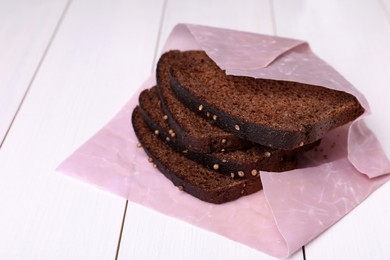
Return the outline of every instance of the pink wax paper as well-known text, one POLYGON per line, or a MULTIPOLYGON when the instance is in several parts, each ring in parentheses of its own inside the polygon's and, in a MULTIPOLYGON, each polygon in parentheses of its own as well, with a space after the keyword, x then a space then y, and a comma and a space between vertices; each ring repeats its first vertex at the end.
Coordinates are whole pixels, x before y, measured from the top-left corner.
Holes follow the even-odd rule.
POLYGON ((265 190, 222 205, 216 205, 203 202, 179 190, 167 179, 147 162, 147 157, 143 150, 136 147, 138 140, 133 132, 130 118, 133 108, 137 105, 138 93, 143 89, 151 87, 156 83, 152 74, 119 113, 104 127, 72 154, 58 167, 59 171, 112 192, 134 202, 216 233, 271 255, 284 258, 289 256, 345 215, 390 178, 390 164, 377 139, 371 130, 364 123, 364 117, 369 115, 369 105, 364 96, 331 67, 314 54, 306 42, 297 40, 195 25, 180 24, 175 27, 166 43, 164 50, 175 49, 185 50, 194 49, 203 49, 222 68, 230 74, 303 82, 345 91, 355 95, 366 109, 366 113, 354 122, 334 130, 327 134, 318 148, 305 154, 299 169, 282 173, 260 173, 265 190))

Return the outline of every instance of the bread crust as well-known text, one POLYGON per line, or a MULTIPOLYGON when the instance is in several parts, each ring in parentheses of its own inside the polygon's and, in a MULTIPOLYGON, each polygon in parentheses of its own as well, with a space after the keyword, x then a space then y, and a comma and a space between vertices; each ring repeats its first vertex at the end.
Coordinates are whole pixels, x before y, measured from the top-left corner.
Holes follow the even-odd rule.
POLYGON ((250 179, 234 179, 206 168, 187 158, 173 149, 162 141, 153 133, 148 128, 142 118, 140 109, 138 106, 133 110, 132 117, 132 122, 135 133, 147 155, 158 170, 163 174, 176 186, 181 190, 199 199, 210 203, 219 204, 235 200, 243 196, 254 193, 262 189, 260 178, 250 179))
POLYGON ((293 150, 284 150, 268 148, 255 144, 251 147, 246 149, 233 151, 205 153, 201 153, 193 151, 187 145, 180 137, 180 133, 173 132, 167 123, 167 119, 164 119, 164 114, 162 110, 159 106, 159 100, 155 87, 142 91, 139 97, 139 106, 144 120, 152 132, 158 133, 157 136, 165 142, 188 158, 197 162, 212 170, 237 178, 258 178, 259 172, 264 171, 280 172, 295 169, 297 165, 297 156, 303 152, 310 149, 319 144, 319 142, 293 150))
POLYGON ((328 89, 323 87, 293 82, 255 79, 246 77, 232 76, 225 75, 211 59, 202 51, 193 51, 189 52, 182 52, 179 61, 172 65, 170 71, 170 81, 171 87, 177 98, 187 107, 200 116, 211 121, 220 128, 237 136, 265 146, 287 150, 294 149, 319 140, 330 130, 354 120, 364 112, 363 108, 354 96, 344 92, 328 89), (250 100, 240 99, 249 88, 252 92, 264 94, 266 89, 268 96, 257 95, 249 96, 250 100), (267 113, 273 115, 270 120, 255 120, 261 115, 267 113), (237 100, 228 100, 223 104, 221 94, 232 97, 237 100), (287 102, 291 102, 295 107, 288 106, 275 97, 281 97, 287 102), (304 99, 300 99, 300 95, 306 95, 311 103, 304 99), (291 98, 283 92, 295 94, 291 98), (208 114, 213 115, 216 120, 209 119, 208 114), (236 106, 230 106, 226 102, 233 102, 236 106), (288 114, 285 118, 280 119, 284 114, 288 114), (201 105, 203 110, 196 109, 201 105), (268 104, 262 106, 263 102, 268 104), (288 113, 282 110, 288 110, 288 113))
POLYGON ((171 51, 162 55, 158 62, 156 72, 158 94, 160 98, 163 111, 167 115, 169 124, 173 131, 178 134, 178 138, 189 148, 193 151, 201 153, 207 153, 224 150, 235 150, 250 147, 252 142, 242 139, 231 133, 224 131, 213 125, 206 119, 204 119, 196 115, 197 114, 184 106, 180 102, 175 96, 170 87, 169 70, 171 65, 179 61, 179 59, 181 52, 177 51, 171 51), (194 124, 200 127, 191 133, 194 124))

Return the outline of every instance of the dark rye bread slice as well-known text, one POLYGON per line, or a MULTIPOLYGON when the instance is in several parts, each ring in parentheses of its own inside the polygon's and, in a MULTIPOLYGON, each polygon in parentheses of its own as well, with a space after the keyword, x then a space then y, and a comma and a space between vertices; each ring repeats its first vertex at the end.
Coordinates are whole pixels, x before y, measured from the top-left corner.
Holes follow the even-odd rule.
POLYGON ((177 152, 168 145, 159 139, 146 125, 142 117, 139 107, 136 107, 132 114, 132 122, 134 130, 143 148, 148 155, 159 170, 162 173, 180 189, 203 201, 219 204, 238 199, 239 197, 257 192, 262 188, 260 178, 250 179, 234 179, 222 174, 217 173, 200 165, 177 152))
POLYGON ((319 140, 330 130, 355 119, 365 111, 356 98, 350 94, 317 86, 293 82, 252 78, 240 76, 228 76, 202 51, 182 52, 181 57, 172 65, 170 70, 171 86, 178 99, 188 107, 205 118, 212 118, 219 127, 240 137, 266 146, 283 149, 292 149, 319 140))
POLYGON ((189 150, 185 143, 182 143, 181 139, 169 126, 162 110, 157 92, 156 87, 144 90, 139 97, 139 104, 144 120, 153 133, 158 136, 172 147, 180 152, 186 157, 199 163, 210 169, 226 174, 232 177, 243 178, 258 178, 259 171, 267 171, 278 172, 291 170, 296 168, 297 164, 297 155, 314 147, 314 145, 305 146, 294 150, 286 150, 274 149, 258 145, 253 145, 252 147, 242 150, 222 152, 204 153, 200 153, 189 150))
POLYGON ((178 138, 180 138, 182 143, 186 142, 188 148, 194 151, 202 153, 207 153, 224 150, 234 150, 249 147, 251 142, 241 139, 235 135, 222 130, 218 127, 211 124, 206 120, 198 116, 192 111, 183 105, 175 96, 170 87, 169 70, 172 64, 178 62, 182 54, 178 51, 171 51, 162 55, 159 60, 156 73, 158 90, 164 112, 167 115, 170 126, 174 132, 178 134, 178 138))

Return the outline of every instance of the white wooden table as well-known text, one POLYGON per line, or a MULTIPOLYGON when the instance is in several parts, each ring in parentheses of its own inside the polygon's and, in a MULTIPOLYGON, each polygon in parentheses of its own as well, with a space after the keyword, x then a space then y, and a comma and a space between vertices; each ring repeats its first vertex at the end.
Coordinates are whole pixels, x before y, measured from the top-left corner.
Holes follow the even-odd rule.
MULTIPOLYGON (((241 0, 189 0, 0 0, 0 252, 0 259, 126 259, 274 259, 267 255, 208 232, 160 214, 56 172, 57 165, 115 115, 152 71, 163 44, 174 25, 180 21, 303 39, 309 41, 314 51, 334 67, 366 95, 369 101, 380 95, 390 94, 390 0, 241 0)), ((390 183, 386 183, 351 213, 290 258, 298 259, 390 259, 390 183)), ((389 157, 390 141, 383 125, 388 124, 390 103, 385 98, 383 102, 370 102, 377 120, 372 119, 369 123, 380 139, 389 157)))

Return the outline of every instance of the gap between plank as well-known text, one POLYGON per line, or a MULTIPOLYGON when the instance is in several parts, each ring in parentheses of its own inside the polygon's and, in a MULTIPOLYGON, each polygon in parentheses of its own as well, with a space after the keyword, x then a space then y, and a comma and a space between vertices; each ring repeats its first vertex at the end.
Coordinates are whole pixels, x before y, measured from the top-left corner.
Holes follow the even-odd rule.
MULTIPOLYGON (((159 45, 160 43, 163 24, 167 2, 167 0, 164 0, 162 11, 159 23, 159 27, 157 36, 156 45, 154 52, 153 62, 152 63, 151 72, 153 73, 155 63, 157 59, 159 45)), ((121 243, 122 236, 126 218, 128 205, 128 200, 126 200, 126 202, 123 215, 120 232, 119 235, 115 259, 116 260, 118 259, 121 243)))
POLYGON ((122 220, 121 227, 119 235, 117 247, 116 251, 115 260, 119 259, 118 258, 121 242, 123 231, 125 223, 126 216, 127 212, 128 204, 128 200, 126 200, 123 216, 122 220))
POLYGON ((277 35, 277 29, 276 22, 275 11, 274 4, 273 0, 269 0, 270 7, 271 13, 271 17, 272 27, 274 35, 277 35))
POLYGON ((302 246, 302 248, 303 260, 306 260, 305 247, 306 246, 302 246))
POLYGON ((34 72, 25 92, 15 113, 11 121, 3 138, 0 143, 0 149, 1 149, 9 133, 24 102, 33 83, 44 61, 52 43, 54 40, 68 10, 72 1, 73 0, 68 0, 68 1, 59 19, 51 36, 40 60, 35 71, 34 72))
POLYGON ((167 4, 167 0, 164 0, 163 7, 162 6, 162 11, 159 23, 160 23, 159 26, 157 38, 156 42, 156 46, 154 52, 154 56, 152 64, 151 72, 153 73, 155 64, 157 60, 158 51, 160 43, 162 30, 164 21, 166 8, 167 4))

